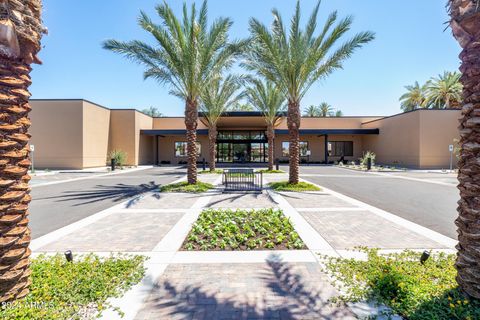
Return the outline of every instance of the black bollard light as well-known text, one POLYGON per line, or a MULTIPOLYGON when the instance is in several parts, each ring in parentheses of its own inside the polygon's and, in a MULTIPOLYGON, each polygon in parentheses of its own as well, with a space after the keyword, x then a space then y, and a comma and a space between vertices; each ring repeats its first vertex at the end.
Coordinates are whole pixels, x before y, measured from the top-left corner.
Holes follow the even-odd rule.
POLYGON ((430 253, 429 252, 425 250, 422 254, 420 258, 421 265, 422 264, 423 264, 427 261, 430 256, 430 253))
POLYGON ((372 160, 369 156, 367 159, 367 170, 371 170, 372 164, 372 160))
POLYGON ((206 171, 206 162, 205 157, 204 159, 203 157, 202 166, 203 171, 206 171))
POLYGON ((278 172, 279 168, 279 159, 277 158, 276 157, 275 162, 276 169, 278 172))
POLYGON ((68 250, 64 252, 65 256, 65 257, 68 262, 72 262, 73 260, 73 255, 71 251, 72 250, 68 250))
POLYGON ((115 169, 116 162, 114 158, 112 158, 111 161, 111 171, 114 171, 115 169))

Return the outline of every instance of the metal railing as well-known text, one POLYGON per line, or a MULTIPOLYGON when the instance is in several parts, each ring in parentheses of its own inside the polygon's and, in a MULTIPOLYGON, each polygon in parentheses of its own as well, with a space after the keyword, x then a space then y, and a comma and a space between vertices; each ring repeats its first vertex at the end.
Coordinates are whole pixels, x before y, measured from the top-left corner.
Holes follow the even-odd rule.
POLYGON ((256 172, 252 169, 229 169, 223 171, 222 182, 225 187, 224 191, 254 191, 261 192, 263 185, 263 174, 260 172, 256 172))

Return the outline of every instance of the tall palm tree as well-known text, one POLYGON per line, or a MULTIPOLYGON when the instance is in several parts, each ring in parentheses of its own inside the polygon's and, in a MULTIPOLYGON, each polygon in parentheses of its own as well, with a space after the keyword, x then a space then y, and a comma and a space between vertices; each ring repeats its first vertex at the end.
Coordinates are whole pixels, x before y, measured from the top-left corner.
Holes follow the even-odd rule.
POLYGON ((458 72, 451 72, 445 71, 443 75, 439 75, 438 78, 433 78, 427 82, 426 87, 426 99, 425 104, 429 105, 432 108, 440 109, 449 108, 457 108, 460 106, 462 97, 462 89, 463 87, 460 81, 461 74, 458 72))
POLYGON ((312 84, 318 80, 325 78, 337 69, 342 68, 342 63, 351 56, 355 50, 374 38, 374 34, 370 32, 363 32, 356 34, 353 38, 338 46, 338 42, 352 26, 352 17, 344 18, 337 23, 337 13, 333 12, 328 18, 318 36, 314 35, 317 24, 317 18, 320 2, 315 6, 304 31, 300 26, 300 2, 297 1, 295 12, 292 18, 289 33, 285 28, 282 17, 276 9, 272 10, 274 18, 270 31, 265 25, 255 18, 250 19, 250 30, 253 42, 245 61, 244 66, 271 81, 287 96, 288 106, 287 124, 289 133, 289 153, 290 157, 289 180, 290 184, 297 184, 299 180, 299 132, 301 119, 300 106, 301 100, 312 84))
POLYGON ((121 42, 114 40, 104 41, 104 48, 118 53, 145 66, 144 79, 152 78, 171 87, 170 93, 185 101, 185 124, 186 128, 188 165, 187 174, 189 184, 195 184, 197 180, 197 163, 196 131, 198 123, 198 112, 199 98, 202 88, 234 63, 245 43, 244 41, 235 41, 229 42, 228 34, 233 22, 227 18, 218 18, 209 28, 207 17, 207 1, 204 1, 198 13, 194 2, 189 13, 185 2, 183 6, 183 19, 179 20, 166 2, 155 8, 162 22, 161 24, 154 23, 145 13, 141 12, 139 19, 139 25, 156 39, 156 47, 140 41, 121 42))
POLYGON ((426 85, 420 85, 417 80, 414 85, 404 86, 407 92, 402 95, 399 99, 401 105, 401 109, 405 112, 410 111, 421 108, 426 106, 426 85))
POLYGON ((320 115, 320 111, 318 107, 319 106, 311 105, 309 107, 304 110, 303 116, 308 117, 319 117, 320 115))
POLYGON ((256 109, 262 113, 267 125, 268 153, 268 170, 273 170, 274 162, 274 142, 275 134, 274 129, 282 115, 282 112, 285 111, 285 96, 275 84, 269 81, 264 82, 257 79, 252 79, 249 86, 245 90, 248 100, 256 109))
POLYGON ((458 228, 458 249, 456 265, 457 273, 457 281, 461 289, 471 296, 480 299, 480 221, 479 217, 480 205, 478 198, 480 191, 480 186, 478 178, 480 174, 480 146, 479 141, 480 123, 479 119, 480 111, 480 77, 479 73, 480 59, 480 6, 478 1, 472 0, 450 0, 448 4, 451 18, 450 25, 454 35, 463 49, 460 55, 461 63, 460 71, 464 74, 459 78, 463 85, 462 114, 460 121, 460 159, 458 163, 459 171, 458 175, 460 195, 458 210, 459 215, 455 222, 458 228))
POLYGON ((28 205, 31 199, 30 194, 28 169, 30 165, 28 144, 30 136, 27 131, 31 123, 27 115, 31 109, 28 102, 30 95, 28 88, 31 83, 29 74, 33 63, 41 63, 37 56, 40 49, 40 43, 41 37, 45 30, 42 26, 41 17, 42 1, 36 0, 28 1, 1 1, 0 6, 0 76, 0 102, 2 113, 0 127, 0 164, 1 168, 0 183, 0 303, 24 297, 29 291, 30 279, 29 258, 31 252, 28 247, 30 242, 30 230, 28 226, 28 205))
POLYGON ((229 75, 223 80, 219 77, 215 79, 208 85, 203 88, 201 95, 202 103, 200 109, 208 127, 209 143, 209 153, 210 157, 209 166, 210 171, 215 171, 215 165, 216 153, 217 123, 221 116, 227 109, 229 106, 234 104, 242 98, 242 94, 237 94, 237 92, 241 86, 237 78, 231 75, 229 75))
POLYGON ((323 117, 332 116, 333 114, 333 110, 332 106, 325 102, 322 102, 319 106, 320 116, 323 117))
POLYGON ((230 106, 229 105, 228 111, 242 111, 247 112, 254 111, 254 107, 248 104, 237 102, 230 106))

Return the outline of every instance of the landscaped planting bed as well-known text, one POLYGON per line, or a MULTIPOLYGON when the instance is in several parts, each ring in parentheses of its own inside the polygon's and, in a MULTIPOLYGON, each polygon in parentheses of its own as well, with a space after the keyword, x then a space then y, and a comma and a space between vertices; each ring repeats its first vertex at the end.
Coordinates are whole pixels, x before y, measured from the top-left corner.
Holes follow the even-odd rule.
POLYGON ((145 272, 143 265, 145 258, 141 256, 112 256, 108 258, 101 258, 92 254, 81 257, 75 257, 74 262, 67 262, 64 256, 60 255, 50 256, 40 256, 34 259, 31 264, 32 276, 32 283, 30 287, 30 292, 24 299, 9 303, 2 303, 0 310, 0 319, 91 319, 96 317, 104 310, 112 306, 107 303, 108 298, 120 296, 132 286, 141 280, 145 272))
POLYGON ((296 184, 291 184, 287 181, 282 181, 278 182, 274 182, 268 184, 274 191, 285 191, 294 192, 313 191, 322 191, 320 190, 322 189, 317 186, 307 182, 302 181, 296 184))
POLYGON ((306 249, 305 245, 293 227, 289 219, 285 217, 281 210, 271 209, 244 210, 216 209, 209 209, 203 210, 198 219, 193 225, 192 228, 182 246, 182 250, 273 250, 296 249, 306 249))
POLYGON ((209 190, 214 188, 214 185, 207 183, 199 181, 198 180, 196 184, 188 184, 187 180, 182 182, 174 183, 161 186, 160 188, 160 192, 171 192, 194 193, 199 193, 206 192, 209 190))
POLYGON ((346 302, 368 300, 381 303, 390 307, 393 312, 411 320, 448 319, 462 319, 469 320, 480 319, 480 301, 466 297, 459 289, 455 280, 456 272, 454 265, 456 256, 443 254, 433 255, 423 264, 419 261, 421 253, 410 251, 405 251, 398 254, 380 255, 376 249, 362 249, 368 258, 367 262, 352 259, 332 258, 325 257, 327 270, 335 279, 334 284, 338 285, 347 292, 338 298, 346 302))

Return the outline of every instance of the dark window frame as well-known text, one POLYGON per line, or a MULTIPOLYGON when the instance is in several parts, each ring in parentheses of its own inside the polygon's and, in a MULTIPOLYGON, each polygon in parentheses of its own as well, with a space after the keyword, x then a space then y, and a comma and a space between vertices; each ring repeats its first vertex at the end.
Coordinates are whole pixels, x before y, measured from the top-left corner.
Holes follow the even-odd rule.
MULTIPOLYGON (((184 158, 188 156, 187 149, 186 144, 187 146, 187 141, 174 141, 174 157, 177 158, 184 158), (180 143, 185 144, 185 155, 177 155, 176 152, 176 147, 177 143, 180 143)), ((201 151, 202 145, 200 141, 196 141, 197 147, 197 156, 199 156, 201 155, 201 151)))
MULTIPOLYGON (((307 146, 306 150, 309 151, 309 141, 299 141, 299 147, 300 157, 308 157, 307 153, 302 155, 300 145, 302 144, 306 144, 307 146)), ((287 150, 289 150, 289 142, 290 141, 282 141, 281 143, 282 157, 289 157, 289 151, 288 152, 287 154, 284 153, 284 149, 283 144, 286 143, 287 145, 287 150)))
POLYGON ((343 156, 348 157, 353 157, 354 155, 354 142, 350 140, 346 140, 348 141, 328 141, 328 144, 332 146, 329 150, 328 155, 331 157, 339 157, 343 156), (337 149, 336 144, 340 144, 339 143, 343 144, 342 151, 339 155, 336 152, 337 149), (347 143, 352 145, 351 146, 351 154, 347 154, 347 146, 346 148, 347 143))

